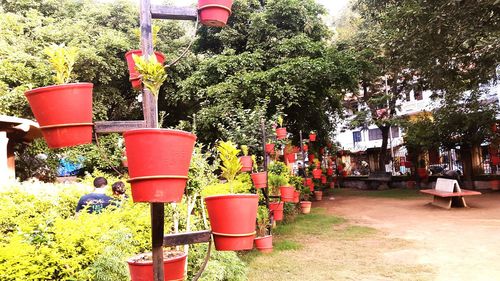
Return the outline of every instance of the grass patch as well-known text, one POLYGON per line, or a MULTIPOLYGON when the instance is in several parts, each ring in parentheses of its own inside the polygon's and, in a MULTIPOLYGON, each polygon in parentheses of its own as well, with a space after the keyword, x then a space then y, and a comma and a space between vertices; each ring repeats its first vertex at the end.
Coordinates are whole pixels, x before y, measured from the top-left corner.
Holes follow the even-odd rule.
POLYGON ((274 250, 279 251, 298 250, 302 248, 302 245, 294 241, 288 240, 282 240, 275 242, 273 246, 274 250))
POLYGON ((406 189, 400 188, 384 190, 362 190, 347 188, 343 188, 341 189, 336 189, 333 191, 333 195, 342 196, 357 196, 379 198, 404 199, 410 199, 421 198, 425 196, 421 194, 418 190, 412 189, 406 189))
POLYGON ((311 235, 319 235, 324 234, 326 230, 330 229, 335 225, 341 224, 346 221, 344 218, 328 215, 325 214, 325 209, 321 208, 313 208, 310 214, 306 215, 299 215, 293 223, 280 225, 273 232, 278 235, 292 235, 290 234, 298 235, 302 234, 311 235))
POLYGON ((363 238, 377 233, 377 230, 373 228, 364 226, 351 225, 344 228, 344 229, 340 234, 345 237, 348 238, 363 238))

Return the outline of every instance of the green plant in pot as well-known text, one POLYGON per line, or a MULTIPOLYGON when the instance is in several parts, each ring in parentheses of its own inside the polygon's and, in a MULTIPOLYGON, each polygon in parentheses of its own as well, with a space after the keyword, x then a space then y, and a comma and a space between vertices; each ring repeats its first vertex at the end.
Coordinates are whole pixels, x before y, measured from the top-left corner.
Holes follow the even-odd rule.
POLYGON ((289 180, 290 184, 295 188, 294 192, 293 203, 299 203, 301 194, 304 189, 304 181, 302 177, 295 176, 291 176, 289 180))
POLYGON ((222 171, 222 177, 227 181, 224 183, 206 187, 202 192, 203 197, 204 196, 214 239, 216 249, 222 251, 248 250, 253 248, 253 241, 255 237, 255 233, 257 210, 259 197, 255 194, 248 194, 252 184, 243 184, 237 180, 237 175, 241 168, 241 164, 237 156, 240 152, 232 142, 228 142, 220 141, 217 146, 217 150, 221 161, 220 168, 222 171))
POLYGON ((257 238, 255 238, 255 243, 256 247, 259 251, 265 253, 271 253, 273 248, 272 243, 272 235, 268 235, 268 230, 270 226, 269 217, 269 210, 264 206, 259 206, 257 213, 257 238))
POLYGON ((267 172, 265 171, 259 171, 257 160, 255 156, 256 155, 252 155, 253 168, 253 172, 251 175, 252 180, 254 185, 256 189, 262 188, 266 188, 267 186, 267 172))
POLYGON ((316 132, 317 131, 313 130, 311 131, 310 131, 309 135, 309 139, 311 142, 315 142, 316 140, 316 132))
POLYGON ((294 187, 289 184, 290 175, 290 171, 283 162, 275 162, 270 166, 269 177, 269 185, 272 189, 272 194, 278 195, 278 189, 279 193, 282 202, 293 202, 294 192, 295 191, 294 187))
POLYGON ((73 47, 68 47, 64 45, 52 45, 44 50, 53 69, 55 85, 32 89, 25 93, 31 108, 46 141, 50 148, 59 148, 91 143, 93 126, 92 119, 92 99, 93 83, 69 83, 74 80, 73 69, 78 57, 78 49, 73 47))
POLYGON ((239 157, 240 162, 242 166, 241 171, 244 172, 248 172, 252 171, 253 162, 253 158, 252 157, 248 155, 249 151, 249 149, 247 145, 242 145, 240 146, 243 156, 239 157))
POLYGON ((277 125, 279 126, 276 130, 277 139, 279 140, 286 139, 287 135, 287 131, 286 127, 283 127, 283 118, 280 114, 277 119, 277 125))

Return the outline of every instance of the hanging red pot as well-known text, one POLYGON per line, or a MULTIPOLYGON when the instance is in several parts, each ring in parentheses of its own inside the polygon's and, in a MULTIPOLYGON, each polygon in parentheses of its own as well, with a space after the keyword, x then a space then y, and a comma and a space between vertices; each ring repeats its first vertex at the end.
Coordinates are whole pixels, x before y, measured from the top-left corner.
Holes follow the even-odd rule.
POLYGON ((319 201, 323 200, 322 199, 322 193, 323 195, 322 191, 314 191, 314 195, 316 200, 319 201))
POLYGON ((260 172, 258 173, 252 173, 251 176, 254 186, 258 189, 267 187, 267 172, 260 172))
POLYGON ((307 144, 303 144, 302 148, 303 150, 303 151, 307 152, 308 150, 308 145, 307 144))
POLYGON ((274 152, 275 144, 273 143, 267 143, 269 144, 265 144, 265 149, 266 153, 270 154, 274 154, 274 152))
POLYGON ((128 131, 123 134, 125 141, 129 170, 132 195, 134 202, 179 202, 182 198, 186 184, 189 167, 196 138, 194 134, 178 130, 156 129, 138 129, 128 131))
POLYGON ((316 134, 309 134, 309 140, 312 142, 316 141, 316 134))
MULTIPOLYGON (((142 56, 142 51, 140 50, 133 50, 126 53, 125 56, 128 67, 129 73, 129 80, 131 83, 133 88, 138 89, 140 89, 142 85, 141 86, 141 81, 139 77, 139 73, 135 68, 135 63, 132 55, 142 56)), ((165 61, 165 58, 163 54, 159 52, 154 52, 158 62, 163 65, 165 61)))
POLYGON ((199 19, 202 24, 207 26, 220 27, 225 26, 230 15, 233 2, 232 0, 198 0, 199 19))
POLYGON ((295 161, 295 153, 291 153, 289 154, 285 154, 285 157, 288 163, 294 163, 295 161))
POLYGON ((321 178, 321 182, 322 184, 326 184, 327 183, 327 179, 325 175, 322 175, 321 178))
POLYGON ((92 95, 93 83, 72 83, 66 84, 43 87, 30 90, 25 93, 33 113, 39 125, 47 144, 51 148, 60 148, 92 143, 92 131, 93 127, 92 118, 92 95))
POLYGON ((242 172, 247 172, 252 171, 253 161, 251 156, 242 156, 238 158, 242 166, 241 171, 242 172))
POLYGON ((313 178, 318 179, 320 179, 321 178, 322 170, 317 168, 312 171, 313 177, 313 178))
POLYGON ((308 154, 308 158, 309 162, 313 162, 313 161, 315 158, 314 154, 308 154))
POLYGON ((327 169, 327 174, 328 176, 332 176, 333 174, 333 167, 332 169, 331 167, 327 169))
POLYGON ((301 210, 303 214, 309 214, 310 212, 312 203, 309 201, 301 201, 300 204, 301 210))
POLYGON ((273 250, 272 239, 272 235, 269 235, 267 236, 255 238, 255 245, 258 250, 263 253, 271 253, 273 250))
POLYGON ((300 199, 300 192, 298 191, 294 191, 293 197, 293 201, 291 202, 295 203, 299 203, 300 199))
POLYGON ((205 200, 214 239, 216 249, 220 251, 226 251, 249 250, 253 248, 253 241, 255 237, 256 218, 259 198, 256 194, 234 194, 232 195, 223 195, 206 197, 205 200))
POLYGON ((324 155, 324 149, 322 146, 319 151, 320 155, 324 155))
POLYGON ((279 221, 283 220, 283 215, 284 203, 282 202, 270 202, 269 204, 269 208, 272 213, 273 211, 273 216, 275 221, 279 221))
POLYGON ((276 128, 276 133, 278 141, 279 140, 287 138, 287 131, 286 127, 281 127, 283 128, 276 128))
POLYGON ((309 188, 312 193, 314 190, 314 182, 312 182, 309 184, 309 188))
POLYGON ((281 201, 286 202, 293 202, 294 193, 294 189, 295 190, 293 186, 281 186, 280 189, 280 193, 281 201))
MULTIPOLYGON (((131 258, 127 261, 129 268, 131 279, 131 281, 154 281, 153 268, 153 263, 151 253, 146 254, 141 254, 131 258)), ((164 251, 164 280, 183 280, 185 272, 184 270, 186 262, 187 254, 179 251, 164 251)))
POLYGON ((307 187, 308 186, 312 183, 313 183, 313 182, 312 178, 306 178, 304 179, 304 183, 307 187))

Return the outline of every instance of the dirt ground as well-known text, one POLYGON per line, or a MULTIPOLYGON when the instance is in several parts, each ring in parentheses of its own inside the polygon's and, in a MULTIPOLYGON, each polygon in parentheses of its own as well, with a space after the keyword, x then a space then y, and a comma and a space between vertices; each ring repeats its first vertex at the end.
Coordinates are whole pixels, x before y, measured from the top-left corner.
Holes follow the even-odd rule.
POLYGON ((431 205, 432 196, 425 196, 408 199, 398 199, 365 197, 361 191, 359 195, 345 194, 334 192, 332 196, 327 196, 323 201, 315 203, 314 207, 325 207, 329 213, 345 217, 354 224, 372 227, 384 233, 387 237, 408 240, 410 246, 391 251, 385 252, 383 256, 388 264, 405 264, 429 266, 433 269, 435 280, 500 280, 500 192, 492 192, 477 196, 467 197, 467 202, 470 208, 445 210, 431 205))

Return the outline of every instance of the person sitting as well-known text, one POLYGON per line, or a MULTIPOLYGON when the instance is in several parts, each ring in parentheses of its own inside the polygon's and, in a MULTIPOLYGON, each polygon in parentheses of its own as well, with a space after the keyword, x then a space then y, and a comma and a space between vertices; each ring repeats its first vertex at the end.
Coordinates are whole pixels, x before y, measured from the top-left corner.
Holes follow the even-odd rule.
POLYGON ((93 192, 85 195, 81 197, 77 205, 76 210, 77 213, 86 208, 88 213, 100 213, 105 208, 110 205, 112 198, 105 194, 105 188, 107 185, 107 180, 103 177, 96 177, 93 183, 95 188, 93 192))

